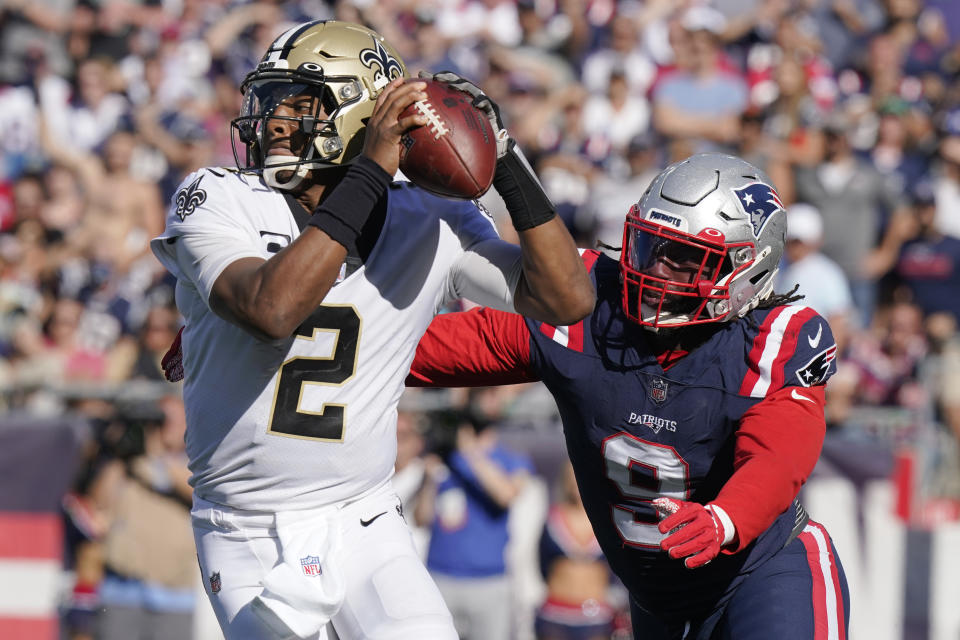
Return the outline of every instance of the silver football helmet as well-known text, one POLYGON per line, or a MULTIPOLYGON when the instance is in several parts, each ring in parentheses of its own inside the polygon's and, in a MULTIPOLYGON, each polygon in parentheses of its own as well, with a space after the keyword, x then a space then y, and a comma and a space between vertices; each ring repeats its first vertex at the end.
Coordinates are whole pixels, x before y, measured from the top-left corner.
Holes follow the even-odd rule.
POLYGON ((241 86, 243 99, 240 116, 232 121, 234 155, 241 170, 262 171, 266 182, 274 188, 289 189, 296 187, 311 169, 349 165, 362 151, 366 121, 371 116, 377 96, 389 82, 406 75, 406 68, 397 51, 375 32, 360 25, 345 22, 317 20, 293 27, 278 37, 270 46, 254 71, 247 75, 241 86), (270 119, 284 119, 294 121, 299 130, 308 140, 299 156, 273 155, 264 146, 264 133, 270 119), (301 112, 295 117, 280 117, 273 114, 280 104, 295 96, 309 96, 315 99, 309 113, 301 112), (280 172, 292 176, 281 181, 280 172), (246 153, 238 150, 242 144, 246 153))
POLYGON ((743 159, 724 154, 707 153, 696 155, 668 167, 656 177, 626 218, 621 261, 623 310, 630 319, 653 330, 716 322, 724 322, 743 316, 773 293, 773 283, 784 246, 786 226, 786 215, 781 200, 764 173, 743 159))

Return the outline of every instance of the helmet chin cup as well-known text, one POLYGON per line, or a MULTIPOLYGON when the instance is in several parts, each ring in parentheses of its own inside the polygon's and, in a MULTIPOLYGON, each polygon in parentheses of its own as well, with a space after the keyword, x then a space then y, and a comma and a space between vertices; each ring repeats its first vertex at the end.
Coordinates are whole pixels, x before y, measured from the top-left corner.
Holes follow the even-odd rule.
POLYGON ((292 156, 278 155, 269 155, 264 160, 263 176, 265 181, 270 187, 282 190, 290 190, 298 187, 311 169, 313 165, 296 164, 297 159, 292 156), (279 172, 292 172, 289 179, 282 181, 279 176, 279 172))

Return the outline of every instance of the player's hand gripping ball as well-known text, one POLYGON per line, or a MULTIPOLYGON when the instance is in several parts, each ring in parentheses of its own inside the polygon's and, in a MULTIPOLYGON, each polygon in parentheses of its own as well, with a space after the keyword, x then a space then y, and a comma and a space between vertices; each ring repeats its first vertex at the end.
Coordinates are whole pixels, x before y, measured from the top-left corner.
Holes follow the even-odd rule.
POLYGON ((425 78, 427 99, 410 105, 400 116, 405 117, 416 111, 428 117, 428 124, 407 131, 401 138, 400 170, 410 181, 424 189, 442 196, 463 199, 475 199, 487 191, 492 183, 496 165, 497 140, 486 113, 471 104, 472 96, 465 92, 453 88, 446 83, 425 78))

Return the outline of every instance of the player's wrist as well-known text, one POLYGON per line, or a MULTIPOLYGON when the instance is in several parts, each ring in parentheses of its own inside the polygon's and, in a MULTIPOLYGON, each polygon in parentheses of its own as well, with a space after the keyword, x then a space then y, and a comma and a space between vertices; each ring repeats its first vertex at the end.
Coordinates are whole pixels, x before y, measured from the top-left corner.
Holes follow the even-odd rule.
POLYGON ((555 208, 514 140, 510 139, 507 153, 497 161, 493 185, 504 201, 514 227, 518 232, 527 230, 545 223, 556 216, 555 208))
POLYGON ((726 547, 733 543, 737 538, 735 526, 730 517, 723 508, 714 503, 710 503, 705 507, 713 515, 718 527, 718 536, 720 541, 721 547, 726 547))
POLYGON ((355 244, 373 210, 376 203, 392 180, 392 176, 373 160, 364 156, 359 156, 341 181, 326 200, 320 204, 306 223, 323 231, 334 240, 348 249, 355 244))

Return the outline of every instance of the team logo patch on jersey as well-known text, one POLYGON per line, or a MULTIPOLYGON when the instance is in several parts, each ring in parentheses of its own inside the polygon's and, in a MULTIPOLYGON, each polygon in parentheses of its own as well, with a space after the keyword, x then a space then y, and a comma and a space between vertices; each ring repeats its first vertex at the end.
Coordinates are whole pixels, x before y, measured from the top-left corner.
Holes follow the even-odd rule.
POLYGON ((662 403, 666 400, 668 387, 668 383, 661 378, 653 378, 651 382, 650 395, 653 400, 658 403, 662 403))
POLYGON ((777 193, 768 185, 764 183, 757 182, 738 189, 733 189, 745 213, 749 214, 755 237, 759 237, 761 231, 769 216, 775 212, 783 209, 783 205, 777 193))
POLYGON ((401 63, 389 53, 377 39, 373 37, 374 48, 361 50, 359 58, 362 64, 370 69, 374 72, 375 82, 375 88, 380 89, 392 80, 403 76, 403 71, 401 63))
POLYGON ((213 572, 209 577, 210 589, 212 593, 218 593, 222 590, 222 585, 220 572, 213 572))
POLYGON ((207 198, 207 193, 199 187, 203 176, 202 174, 189 185, 178 192, 175 198, 177 216, 183 221, 196 210, 196 208, 205 202, 207 198))
POLYGON ((322 573, 319 556, 307 556, 300 559, 301 564, 304 575, 308 577, 313 577, 320 576, 322 573))
POLYGON ((822 384, 827 378, 830 368, 831 363, 835 360, 837 349, 836 345, 832 345, 819 353, 806 364, 795 372, 798 380, 803 386, 808 387, 822 384))

